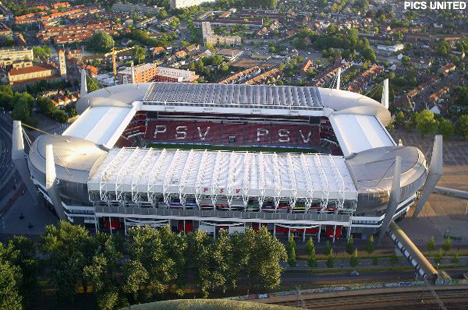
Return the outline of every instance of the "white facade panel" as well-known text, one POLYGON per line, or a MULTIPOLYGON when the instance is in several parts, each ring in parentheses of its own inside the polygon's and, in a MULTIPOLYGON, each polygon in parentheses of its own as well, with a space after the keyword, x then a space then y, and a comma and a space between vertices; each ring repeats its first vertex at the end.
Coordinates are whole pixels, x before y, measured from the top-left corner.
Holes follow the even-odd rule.
POLYGON ((96 106, 86 109, 84 113, 62 134, 65 136, 71 136, 85 139, 111 149, 137 111, 135 107, 118 107, 96 106))
POLYGON ((383 126, 375 116, 355 114, 331 114, 329 118, 339 143, 342 149, 344 156, 348 156, 354 153, 358 153, 369 149, 386 146, 395 146, 395 143, 383 126))

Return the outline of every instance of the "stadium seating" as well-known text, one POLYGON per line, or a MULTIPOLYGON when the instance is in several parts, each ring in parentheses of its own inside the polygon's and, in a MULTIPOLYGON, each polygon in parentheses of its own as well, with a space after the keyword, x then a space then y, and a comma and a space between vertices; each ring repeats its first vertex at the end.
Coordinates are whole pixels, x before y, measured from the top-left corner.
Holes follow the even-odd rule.
POLYGON ((320 131, 319 126, 305 124, 303 125, 282 123, 284 124, 245 122, 200 121, 190 120, 167 120, 151 119, 147 121, 145 139, 149 142, 169 142, 192 143, 206 143, 214 145, 259 145, 292 146, 301 146, 308 147, 320 145, 320 131))
POLYGON ((145 112, 138 112, 121 135, 116 146, 127 147, 138 145, 143 138, 146 143, 168 142, 173 143, 200 143, 214 145, 251 146, 281 146, 314 147, 321 146, 328 153, 335 155, 342 155, 342 152, 328 118, 321 118, 320 125, 314 125, 298 120, 289 123, 284 120, 275 121, 275 119, 259 121, 247 118, 243 119, 239 118, 226 120, 226 118, 213 119, 208 121, 200 120, 194 116, 162 118, 149 118, 145 112))

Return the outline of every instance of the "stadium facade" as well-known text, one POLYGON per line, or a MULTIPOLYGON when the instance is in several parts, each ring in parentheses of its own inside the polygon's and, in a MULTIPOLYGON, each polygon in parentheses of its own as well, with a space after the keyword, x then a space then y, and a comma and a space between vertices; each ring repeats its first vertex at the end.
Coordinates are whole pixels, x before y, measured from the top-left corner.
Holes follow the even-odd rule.
POLYGON ((80 116, 62 135, 41 135, 31 145, 27 159, 30 175, 34 184, 60 218, 76 223, 95 225, 96 229, 125 232, 129 227, 143 225, 158 227, 169 224, 176 230, 187 232, 196 229, 202 229, 214 234, 221 228, 232 232, 265 226, 275 234, 288 234, 292 232, 305 236, 337 238, 348 236, 352 233, 367 235, 377 232, 385 221, 403 218, 424 186, 429 172, 424 155, 415 147, 397 145, 385 128, 391 120, 386 99, 383 104, 363 95, 335 89, 289 86, 158 83, 120 85, 98 90, 82 97, 76 105, 80 116), (399 199, 393 209, 389 209, 396 160, 399 156, 401 170, 399 199))

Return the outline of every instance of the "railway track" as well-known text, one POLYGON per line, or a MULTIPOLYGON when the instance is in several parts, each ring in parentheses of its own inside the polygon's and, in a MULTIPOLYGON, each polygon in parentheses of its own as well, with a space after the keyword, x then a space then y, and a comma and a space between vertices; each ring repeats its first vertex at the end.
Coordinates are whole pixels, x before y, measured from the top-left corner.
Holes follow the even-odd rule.
MULTIPOLYGON (((301 307, 307 309, 332 309, 336 310, 373 309, 395 309, 395 307, 401 307, 401 309, 440 309, 439 304, 427 289, 426 291, 422 291, 401 292, 397 292, 377 294, 371 294, 348 296, 340 296, 309 299, 305 296, 294 301, 279 302, 274 304, 288 306, 301 307)), ((465 290, 438 290, 437 294, 448 310, 468 310, 468 289, 465 290)))

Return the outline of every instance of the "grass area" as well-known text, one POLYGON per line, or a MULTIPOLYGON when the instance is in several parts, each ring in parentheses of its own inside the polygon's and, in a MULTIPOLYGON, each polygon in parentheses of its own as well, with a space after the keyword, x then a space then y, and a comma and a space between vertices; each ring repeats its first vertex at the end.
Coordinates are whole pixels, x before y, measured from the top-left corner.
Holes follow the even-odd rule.
MULTIPOLYGON (((297 310, 300 308, 257 303, 244 301, 239 301, 220 299, 184 299, 180 300, 175 300, 155 302, 146 304, 134 305, 130 308, 133 310, 184 310, 188 309, 193 310, 297 310)), ((128 308, 123 308, 120 310, 124 310, 128 308)))
POLYGON ((194 149, 209 150, 213 151, 220 150, 230 151, 266 152, 272 152, 281 153, 285 152, 294 153, 317 153, 317 151, 312 149, 300 148, 291 148, 269 147, 265 147, 261 146, 257 147, 251 146, 220 146, 206 145, 184 144, 155 144, 153 143, 148 146, 154 148, 179 149, 187 150, 194 149))

